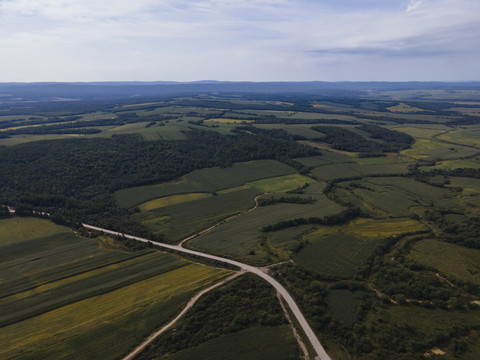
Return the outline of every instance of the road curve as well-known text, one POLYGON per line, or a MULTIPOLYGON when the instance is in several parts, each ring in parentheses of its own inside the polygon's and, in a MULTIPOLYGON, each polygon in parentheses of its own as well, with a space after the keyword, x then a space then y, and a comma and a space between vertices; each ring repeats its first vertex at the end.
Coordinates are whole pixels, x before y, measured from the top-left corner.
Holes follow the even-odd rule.
POLYGON ((311 328, 294 300, 284 287, 276 280, 256 267, 233 260, 193 250, 184 248, 178 245, 174 245, 166 244, 131 235, 121 233, 86 224, 81 224, 85 228, 110 234, 124 237, 130 239, 146 243, 151 243, 154 245, 168 249, 217 261, 233 265, 250 272, 262 278, 272 285, 280 294, 288 305, 301 326, 317 354, 319 360, 331 360, 311 328))

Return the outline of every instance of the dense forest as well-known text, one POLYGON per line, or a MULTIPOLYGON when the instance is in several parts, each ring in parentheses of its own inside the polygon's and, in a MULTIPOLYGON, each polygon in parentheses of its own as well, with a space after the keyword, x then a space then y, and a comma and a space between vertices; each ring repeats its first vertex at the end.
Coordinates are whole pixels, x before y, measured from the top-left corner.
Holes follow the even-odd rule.
POLYGON ((407 134, 374 125, 363 125, 356 128, 360 130, 370 133, 372 138, 382 140, 381 142, 369 140, 362 136, 347 129, 334 126, 314 126, 312 129, 321 133, 325 134, 325 137, 317 139, 318 140, 332 145, 335 149, 354 152, 370 153, 370 154, 390 152, 396 152, 408 148, 415 140, 407 134))
POLYGON ((53 213, 66 213, 76 218, 75 213, 93 216, 97 215, 105 222, 105 216, 100 216, 109 210, 120 214, 110 196, 113 191, 126 187, 150 184, 174 179, 194 170, 209 167, 226 167, 235 162, 264 159, 275 159, 294 165, 299 165, 290 158, 318 154, 318 151, 296 143, 291 136, 280 130, 269 131, 256 129, 254 133, 250 131, 237 130, 236 135, 221 135, 215 132, 191 131, 186 133, 187 140, 169 141, 146 141, 137 135, 122 135, 109 138, 87 139, 68 139, 37 142, 0 149, 0 185, 1 191, 0 202, 14 205, 26 211, 32 206, 53 213))

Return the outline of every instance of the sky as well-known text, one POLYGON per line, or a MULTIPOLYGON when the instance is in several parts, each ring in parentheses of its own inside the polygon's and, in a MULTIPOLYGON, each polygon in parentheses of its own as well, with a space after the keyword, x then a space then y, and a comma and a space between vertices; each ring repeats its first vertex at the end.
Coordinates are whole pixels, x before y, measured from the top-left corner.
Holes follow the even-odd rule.
POLYGON ((0 0, 0 82, 75 81, 187 81, 210 80, 248 81, 461 81, 480 80, 480 0, 220 0, 0 0))

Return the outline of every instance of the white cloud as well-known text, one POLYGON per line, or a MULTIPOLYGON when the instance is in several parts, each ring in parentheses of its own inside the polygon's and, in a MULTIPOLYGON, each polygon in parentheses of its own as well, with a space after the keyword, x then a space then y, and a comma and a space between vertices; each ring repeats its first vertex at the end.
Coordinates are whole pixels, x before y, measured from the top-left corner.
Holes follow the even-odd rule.
POLYGON ((416 1, 411 1, 406 10, 408 12, 409 12, 413 11, 417 9, 422 5, 422 1, 420 0, 416 1))
MULTIPOLYGON (((66 0, 0 0, 0 47, 5 50, 0 53, 0 67, 9 69, 8 73, 0 74, 0 81, 22 81, 43 76, 42 80, 121 80, 125 79, 158 80, 221 79, 252 80, 321 80, 328 76, 332 79, 345 80, 360 67, 366 79, 370 76, 392 76, 388 72, 376 73, 390 64, 415 64, 441 79, 447 71, 460 72, 453 67, 439 73, 439 67, 455 63, 460 56, 471 57, 480 50, 480 27, 478 23, 480 4, 477 0, 348 0, 342 1, 280 0, 66 0), (422 65, 427 59, 442 65, 429 67, 422 65), (27 64, 26 59, 33 65, 20 67, 15 64, 27 64)), ((472 66, 472 76, 477 76, 472 66)))

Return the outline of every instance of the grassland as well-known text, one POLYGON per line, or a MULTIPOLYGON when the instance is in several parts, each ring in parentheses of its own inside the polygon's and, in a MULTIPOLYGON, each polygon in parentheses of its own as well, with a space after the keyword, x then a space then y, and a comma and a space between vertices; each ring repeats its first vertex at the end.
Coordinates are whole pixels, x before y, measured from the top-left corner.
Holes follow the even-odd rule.
POLYGON ((442 142, 440 141, 428 139, 419 139, 410 147, 412 148, 401 151, 402 155, 410 157, 414 159, 434 160, 437 159, 454 159, 473 155, 478 152, 478 149, 465 146, 442 142))
POLYGON ((446 160, 438 162, 433 166, 422 166, 418 168, 422 171, 429 171, 435 169, 448 170, 452 170, 461 168, 465 168, 480 169, 480 162, 476 159, 460 159, 458 160, 446 160))
POLYGON ((432 239, 427 239, 419 242, 414 245, 409 256, 409 257, 421 264, 438 269, 442 273, 449 276, 453 276, 461 280, 471 282, 480 285, 480 250, 467 248, 460 246, 432 239))
POLYGON ((400 103, 394 106, 388 107, 385 109, 388 110, 392 112, 408 113, 411 112, 419 112, 426 111, 426 110, 416 107, 409 106, 409 105, 404 103, 400 103))
POLYGON ((174 195, 163 197, 143 203, 138 207, 142 211, 149 211, 169 206, 200 199, 211 196, 214 196, 208 193, 189 193, 187 194, 174 195))
POLYGON ((408 219, 388 219, 384 220, 364 219, 360 218, 352 221, 345 225, 337 226, 320 226, 314 231, 304 236, 302 241, 307 244, 299 253, 294 256, 294 261, 309 270, 321 275, 348 278, 362 265, 373 252, 374 248, 382 238, 398 235, 402 233, 426 229, 423 225, 416 220, 408 219))
POLYGON ((411 215, 417 206, 425 206, 423 207, 437 206, 441 208, 458 208, 459 204, 454 199, 454 193, 446 189, 436 187, 419 182, 412 179, 399 177, 380 177, 376 178, 366 178, 359 180, 341 183, 339 188, 335 189, 338 197, 359 207, 364 211, 378 217, 403 217, 411 215))
POLYGON ((12 218, 0 220, 0 247, 29 240, 67 233, 73 234, 72 230, 66 227, 57 225, 51 222, 36 218, 30 218, 14 217, 12 218))
POLYGON ((404 163, 396 163, 374 164, 376 163, 368 164, 351 164, 347 163, 343 164, 333 164, 316 167, 311 171, 314 176, 323 180, 330 180, 346 178, 350 178, 371 175, 383 174, 387 175, 406 174, 408 171, 409 162, 404 163))
POLYGON ((184 176, 177 181, 154 185, 130 188, 118 191, 114 194, 118 203, 121 207, 128 208, 156 198, 187 193, 204 192, 214 192, 242 185, 246 183, 262 179, 296 173, 292 168, 277 161, 271 160, 261 160, 252 162, 236 163, 228 168, 208 168, 200 170, 196 170, 184 176))
POLYGON ((448 128, 444 126, 440 125, 435 125, 421 126, 395 126, 390 129, 404 132, 416 139, 431 139, 437 135, 444 133, 448 128))
POLYGON ((265 192, 286 192, 294 189, 301 186, 315 182, 313 179, 308 177, 297 174, 290 174, 292 175, 279 176, 247 183, 248 186, 262 190, 265 192))
POLYGON ((447 132, 436 137, 441 140, 447 141, 453 143, 472 146, 480 148, 480 129, 477 127, 473 127, 468 129, 461 129, 447 132))
MULTIPOLYGON (((274 327, 256 327, 250 328, 233 333, 223 335, 196 346, 173 354, 168 356, 168 360, 186 360, 194 358, 198 360, 258 360, 269 359, 288 360, 298 358, 298 347, 289 327, 287 325, 274 327)), ((161 356, 160 359, 165 359, 161 356)))
POLYGON ((449 177, 450 182, 449 186, 454 187, 458 187, 462 188, 462 194, 465 196, 474 196, 480 194, 480 179, 467 178, 461 177, 449 177))

